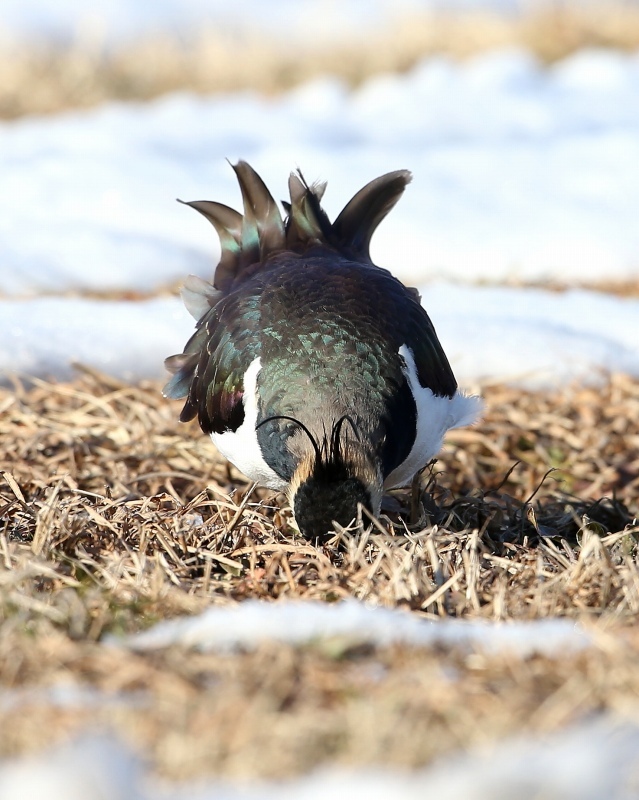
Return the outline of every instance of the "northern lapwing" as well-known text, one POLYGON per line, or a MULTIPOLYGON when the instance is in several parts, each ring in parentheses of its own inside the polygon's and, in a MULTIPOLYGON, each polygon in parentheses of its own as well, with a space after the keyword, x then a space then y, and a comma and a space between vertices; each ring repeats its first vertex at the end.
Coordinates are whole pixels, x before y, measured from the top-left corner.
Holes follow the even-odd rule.
POLYGON ((406 287, 387 270, 373 265, 368 248, 374 230, 398 200, 412 176, 408 171, 390 172, 370 182, 351 199, 332 224, 320 205, 326 183, 308 185, 299 171, 289 178, 290 202, 283 202, 285 220, 260 176, 242 160, 234 168, 243 198, 243 214, 214 201, 188 202, 211 222, 220 238, 222 254, 211 284, 193 275, 186 279, 182 294, 187 308, 198 324, 183 353, 167 358, 166 367, 174 375, 163 391, 168 398, 187 398, 179 420, 195 418, 223 455, 249 478, 273 490, 286 491, 299 529, 308 538, 324 537, 336 522, 345 527, 358 515, 358 504, 379 515, 383 490, 405 485, 439 452, 446 430, 473 423, 482 405, 479 398, 462 394, 417 290, 406 287))

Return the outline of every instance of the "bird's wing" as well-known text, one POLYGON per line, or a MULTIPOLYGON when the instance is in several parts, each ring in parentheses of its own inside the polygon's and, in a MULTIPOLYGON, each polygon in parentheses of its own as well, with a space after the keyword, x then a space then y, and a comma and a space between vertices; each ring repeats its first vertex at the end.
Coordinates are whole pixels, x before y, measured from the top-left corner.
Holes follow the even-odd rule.
POLYGON ((419 295, 414 290, 410 291, 410 299, 407 305, 408 312, 406 316, 407 325, 405 331, 406 340, 404 344, 411 349, 415 362, 420 385, 425 388, 429 388, 436 396, 454 396, 457 389, 457 383, 447 357, 443 349, 433 325, 428 315, 418 300, 419 295))
POLYGON ((232 293, 207 312, 198 323, 196 332, 188 343, 183 354, 170 357, 166 362, 167 369, 176 373, 164 390, 165 396, 177 398, 188 395, 180 417, 180 421, 188 421, 196 416, 204 433, 220 433, 237 430, 244 420, 244 376, 250 364, 260 353, 258 297, 254 295, 242 297, 237 293, 232 293))

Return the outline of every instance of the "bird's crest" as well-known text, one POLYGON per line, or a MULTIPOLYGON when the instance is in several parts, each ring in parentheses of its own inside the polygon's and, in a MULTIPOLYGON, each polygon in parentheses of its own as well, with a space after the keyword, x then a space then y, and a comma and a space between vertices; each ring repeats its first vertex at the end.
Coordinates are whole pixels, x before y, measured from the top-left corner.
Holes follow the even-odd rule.
MULTIPOLYGON (((381 221, 394 206, 411 179, 410 171, 400 170, 382 175, 364 186, 347 204, 332 224, 320 204, 326 187, 325 183, 308 184, 300 171, 291 174, 289 181, 290 201, 282 201, 287 216, 283 219, 276 203, 263 181, 248 163, 240 161, 233 166, 240 186, 243 202, 243 215, 220 203, 209 201, 194 201, 186 203, 200 212, 213 224, 219 236, 222 253, 214 274, 213 287, 224 294, 235 284, 256 270, 254 265, 262 264, 275 254, 283 252, 303 253, 311 246, 323 245, 353 259, 370 263, 369 245, 373 233, 381 221)), ((212 299, 210 289, 206 296, 206 307, 210 307, 212 299)), ((187 302, 187 307, 193 313, 200 308, 192 308, 187 302)))

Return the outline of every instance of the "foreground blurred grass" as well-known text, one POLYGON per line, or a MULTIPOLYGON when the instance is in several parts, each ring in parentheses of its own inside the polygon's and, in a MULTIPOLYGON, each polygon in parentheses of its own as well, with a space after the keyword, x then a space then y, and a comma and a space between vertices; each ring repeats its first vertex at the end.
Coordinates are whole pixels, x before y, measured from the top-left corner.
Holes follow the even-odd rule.
MULTIPOLYGON (((26 114, 55 112, 68 108, 92 106, 108 100, 147 100, 171 91, 184 90, 207 93, 253 89, 268 93, 280 92, 319 75, 334 74, 354 86, 375 73, 405 71, 426 55, 443 54, 459 59, 493 48, 512 46, 526 47, 544 62, 553 62, 582 47, 599 46, 630 50, 639 47, 639 6, 619 3, 605 3, 587 7, 552 7, 511 18, 486 11, 460 14, 438 12, 425 13, 397 20, 383 31, 350 40, 338 36, 331 45, 312 46, 312 38, 267 38, 249 29, 233 34, 210 27, 196 32, 187 40, 170 33, 150 35, 132 44, 107 49, 87 40, 61 47, 45 43, 4 45, 0 52, 0 118, 14 118, 26 114)), ((313 19, 307 22, 312 31, 313 19)))

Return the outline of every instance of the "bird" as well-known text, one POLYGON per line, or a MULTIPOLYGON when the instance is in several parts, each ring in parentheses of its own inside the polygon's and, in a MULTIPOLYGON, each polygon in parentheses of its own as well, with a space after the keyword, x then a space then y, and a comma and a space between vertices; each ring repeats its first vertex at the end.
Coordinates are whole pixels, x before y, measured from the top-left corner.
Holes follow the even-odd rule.
POLYGON ((214 226, 221 244, 221 257, 211 282, 192 275, 185 280, 181 295, 197 325, 183 352, 165 359, 166 368, 173 375, 162 391, 167 398, 186 398, 179 420, 197 419, 223 456, 255 483, 286 494, 300 535, 317 542, 334 533, 334 523, 347 528, 363 511, 378 517, 384 491, 406 485, 440 451, 446 430, 474 423, 481 410, 481 398, 461 392, 419 293, 373 262, 368 248, 375 229, 396 203, 413 177, 407 169, 389 172, 364 185, 331 223, 321 204, 326 182, 307 183, 300 170, 291 172, 288 183, 290 200, 282 202, 284 217, 260 175, 242 159, 233 167, 242 196, 242 213, 215 201, 187 202, 214 226))

